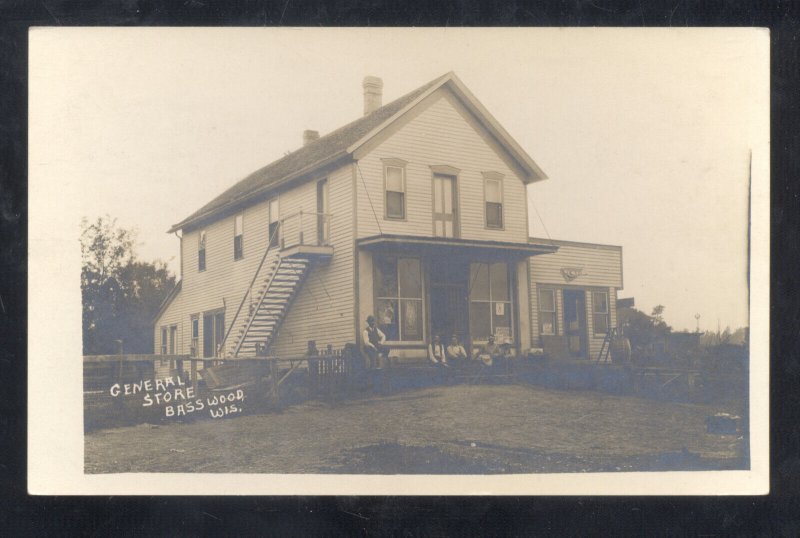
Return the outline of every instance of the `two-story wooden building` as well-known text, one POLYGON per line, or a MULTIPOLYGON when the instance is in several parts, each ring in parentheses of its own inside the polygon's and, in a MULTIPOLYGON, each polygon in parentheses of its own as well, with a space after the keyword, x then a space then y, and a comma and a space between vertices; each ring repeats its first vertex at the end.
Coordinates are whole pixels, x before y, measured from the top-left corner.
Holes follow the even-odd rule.
POLYGON ((529 238, 527 186, 547 177, 452 72, 382 106, 382 80, 371 76, 364 79, 364 116, 324 136, 306 130, 302 147, 245 178, 168 230, 180 233, 181 282, 163 305, 155 323, 156 353, 189 353, 204 357, 303 354, 309 340, 338 347, 358 341, 367 316, 374 313, 395 357, 422 357, 433 334, 456 335, 470 347, 483 343, 491 333, 512 342, 518 351, 540 346, 542 334, 565 337, 577 356, 591 356, 606 330, 615 324, 615 295, 622 285, 620 248, 529 238))

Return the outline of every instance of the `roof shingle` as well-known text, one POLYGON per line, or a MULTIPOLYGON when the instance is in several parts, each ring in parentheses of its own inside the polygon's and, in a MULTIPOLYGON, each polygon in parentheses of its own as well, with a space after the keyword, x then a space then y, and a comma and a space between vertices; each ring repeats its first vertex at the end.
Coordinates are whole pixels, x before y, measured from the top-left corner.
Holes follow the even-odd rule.
POLYGON ((345 154, 346 149, 408 105, 448 75, 444 75, 379 108, 373 112, 346 125, 257 170, 232 186, 211 201, 171 228, 170 233, 191 225, 243 201, 252 196, 269 190, 269 187, 303 170, 311 170, 345 154))

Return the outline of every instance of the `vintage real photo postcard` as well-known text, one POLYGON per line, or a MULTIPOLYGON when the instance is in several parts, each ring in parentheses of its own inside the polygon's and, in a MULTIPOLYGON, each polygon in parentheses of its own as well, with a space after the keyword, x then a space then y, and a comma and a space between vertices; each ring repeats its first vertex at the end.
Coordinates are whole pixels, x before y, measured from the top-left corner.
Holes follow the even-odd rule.
POLYGON ((769 33, 759 29, 365 29, 35 28, 30 31, 29 490, 46 494, 752 494, 768 491, 769 33))

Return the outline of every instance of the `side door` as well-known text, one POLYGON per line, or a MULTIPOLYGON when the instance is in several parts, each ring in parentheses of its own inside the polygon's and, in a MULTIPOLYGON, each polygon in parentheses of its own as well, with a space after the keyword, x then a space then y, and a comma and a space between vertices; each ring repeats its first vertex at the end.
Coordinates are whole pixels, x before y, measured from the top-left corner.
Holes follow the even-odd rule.
POLYGON ((567 340, 567 345, 570 355, 577 358, 583 358, 587 357, 586 307, 585 294, 584 290, 568 290, 563 290, 564 312, 564 329, 567 340))

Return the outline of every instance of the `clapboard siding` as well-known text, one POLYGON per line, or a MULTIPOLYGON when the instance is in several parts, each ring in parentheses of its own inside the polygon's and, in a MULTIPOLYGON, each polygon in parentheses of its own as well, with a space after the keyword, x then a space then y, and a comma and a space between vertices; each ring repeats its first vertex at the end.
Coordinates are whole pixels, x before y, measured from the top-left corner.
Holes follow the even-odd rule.
MULTIPOLYGON (((608 293, 609 301, 609 318, 610 327, 617 327, 616 299, 618 289, 622 288, 622 247, 562 241, 551 241, 560 248, 556 253, 529 257, 529 297, 531 312, 531 345, 541 345, 539 329, 539 290, 543 288, 556 290, 556 333, 560 336, 564 336, 564 318, 563 289, 582 289, 585 296, 588 357, 595 359, 600 351, 605 335, 594 335, 592 291, 603 291, 608 293), (567 282, 561 272, 564 267, 583 267, 583 274, 574 280, 567 282)), ((535 239, 539 243, 547 243, 551 240, 535 239)))
MULTIPOLYGON (((354 298, 354 266, 352 165, 347 165, 328 176, 328 187, 331 218, 330 225, 330 242, 334 248, 334 254, 329 264, 312 266, 281 327, 269 352, 279 355, 291 355, 305 353, 308 340, 315 340, 319 349, 330 343, 337 350, 349 342, 355 342, 353 320, 354 298)), ((316 211, 316 182, 312 182, 297 187, 286 194, 281 202, 285 199, 288 205, 310 211, 316 211)))
MULTIPOLYGON (((532 278, 538 283, 567 284, 560 269, 567 267, 581 267, 584 273, 568 283, 572 285, 581 286, 594 286, 622 288, 622 252, 621 247, 613 246, 569 243, 565 242, 552 241, 559 247, 557 253, 538 255, 530 258, 532 278)), ((541 243, 548 243, 550 240, 536 239, 541 243)))
MULTIPOLYGON (((183 280, 182 291, 156 323, 157 332, 167 315, 174 316, 186 327, 181 334, 181 349, 188 350, 190 345, 189 316, 225 308, 226 329, 233 322, 233 318, 260 262, 268 243, 269 215, 269 201, 264 201, 243 209, 243 259, 233 261, 234 215, 230 215, 184 234, 182 242, 183 280), (201 229, 206 231, 206 271, 198 271, 198 239, 201 229)), ((308 313, 308 303, 312 293, 322 313, 324 306, 329 306, 326 291, 344 308, 352 313, 352 194, 351 169, 349 164, 329 176, 329 194, 332 213, 339 213, 331 221, 331 242, 334 246, 334 260, 329 267, 316 268, 309 276, 294 304, 294 309, 308 313), (341 297, 341 289, 348 289, 348 297, 341 297), (341 255, 336 251, 342 249, 341 255)), ((335 330, 329 318, 334 314, 318 314, 315 308, 315 318, 303 320, 312 328, 300 331, 298 324, 303 317, 292 311, 283 324, 290 341, 280 335, 272 347, 281 350, 305 350, 308 331, 331 337, 331 342, 342 343, 344 332, 352 340, 352 323, 335 330), (290 344, 293 333, 295 342, 290 344)), ((307 181, 277 195, 282 217, 302 210, 311 213, 316 212, 316 181, 307 181)), ((304 228, 309 235, 315 232, 315 217, 310 215, 305 217, 304 228)), ((278 256, 278 249, 272 249, 264 265, 268 265, 278 256)), ((236 326, 226 344, 227 351, 235 344, 236 326)), ((203 326, 200 322, 199 352, 202 356, 203 326)), ((297 219, 286 228, 296 232, 297 219)), ((245 316, 241 313, 236 325, 243 323, 245 316)))
MULTIPOLYGON (((617 327, 616 299, 618 291, 612 287, 592 287, 584 289, 586 309, 586 321, 587 341, 589 353, 589 358, 596 358, 601 348, 605 334, 594 335, 592 291, 603 291, 608 293, 609 303, 610 327, 617 327)), ((556 313, 557 323, 556 332, 558 336, 564 336, 564 323, 563 288, 553 284, 531 282, 530 289, 531 321, 530 333, 532 346, 536 347, 541 346, 541 342, 539 330, 539 310, 538 289, 554 289, 556 293, 556 313)), ((569 289, 576 289, 573 285, 569 289)))
POLYGON ((482 129, 468 119, 468 113, 448 90, 440 89, 420 105, 421 110, 409 121, 358 161, 357 204, 359 209, 357 229, 359 237, 367 237, 381 233, 420 236, 431 236, 433 232, 432 211, 432 165, 446 165, 459 169, 457 184, 461 238, 471 239, 526 242, 527 238, 526 189, 520 178, 477 129, 482 129), (393 158, 406 160, 406 220, 384 219, 385 209, 383 160, 393 158), (503 174, 504 206, 504 230, 486 229, 484 213, 484 178, 482 173, 491 171, 503 174))
POLYGON ((181 354, 188 353, 188 348, 183 341, 182 334, 187 328, 183 326, 182 311, 182 293, 178 292, 167 307, 161 314, 154 327, 154 353, 161 354, 162 339, 161 332, 161 328, 177 325, 177 335, 174 354, 181 354))
MULTIPOLYGON (((174 354, 188 354, 190 346, 190 337, 185 336, 190 332, 190 322, 187 316, 184 320, 183 311, 183 296, 181 289, 163 311, 154 328, 154 343, 155 345, 154 354, 161 354, 162 338, 161 328, 167 328, 167 342, 165 343, 168 347, 169 331, 170 326, 176 326, 177 329, 174 354)), ((156 360, 154 363, 154 378, 164 378, 169 377, 173 365, 171 360, 156 360)), ((166 351, 170 353, 169 346, 166 351)))
MULTIPOLYGON (((201 316, 205 312, 221 309, 225 311, 226 328, 230 325, 243 296, 254 275, 268 242, 268 202, 263 202, 243 209, 243 259, 233 261, 234 214, 210 223, 203 228, 194 230, 184 234, 182 244, 182 256, 184 261, 183 296, 183 316, 187 321, 193 313, 201 316), (206 231, 206 271, 198 271, 198 239, 201 229, 206 231)), ((203 354, 204 327, 201 318, 199 344, 199 354, 203 354)), ((234 338, 230 338, 228 345, 233 344, 234 338)))

